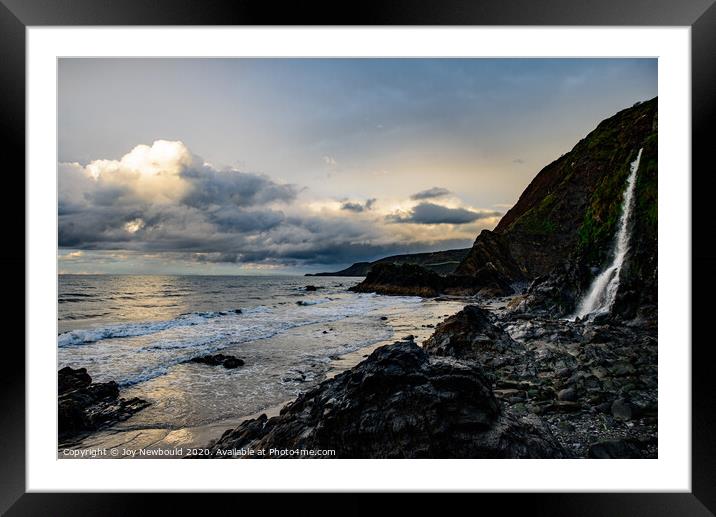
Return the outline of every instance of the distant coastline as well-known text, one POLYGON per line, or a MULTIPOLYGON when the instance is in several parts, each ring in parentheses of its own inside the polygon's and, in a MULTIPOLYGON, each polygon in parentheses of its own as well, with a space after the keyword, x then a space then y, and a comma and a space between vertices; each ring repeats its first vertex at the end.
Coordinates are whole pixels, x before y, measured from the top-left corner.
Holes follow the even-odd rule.
POLYGON ((373 266, 377 264, 411 264, 418 265, 435 272, 439 274, 449 274, 453 272, 467 255, 471 248, 465 248, 463 249, 457 249, 420 253, 396 255, 386 257, 370 262, 358 262, 342 270, 334 272, 308 273, 304 276, 332 276, 363 277, 367 276, 373 266))

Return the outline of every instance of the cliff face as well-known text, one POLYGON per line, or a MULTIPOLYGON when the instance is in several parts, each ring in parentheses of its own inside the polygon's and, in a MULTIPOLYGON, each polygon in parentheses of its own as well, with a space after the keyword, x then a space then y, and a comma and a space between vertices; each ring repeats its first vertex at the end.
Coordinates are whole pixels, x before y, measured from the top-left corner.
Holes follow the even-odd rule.
MULTIPOLYGON (((533 279, 560 273, 567 284, 562 286, 568 293, 561 309, 565 311, 588 286, 594 276, 611 258, 612 245, 622 207, 622 200, 630 165, 641 147, 643 151, 637 179, 630 248, 622 274, 622 279, 615 309, 633 314, 636 306, 656 303, 657 226, 657 97, 624 110, 602 122, 570 151, 542 169, 522 194, 515 206, 506 213, 493 232, 484 232, 479 235, 471 251, 455 271, 459 274, 470 274, 490 262, 509 266, 516 264, 524 277, 533 279)), ((518 280, 514 272, 511 277, 518 280)))

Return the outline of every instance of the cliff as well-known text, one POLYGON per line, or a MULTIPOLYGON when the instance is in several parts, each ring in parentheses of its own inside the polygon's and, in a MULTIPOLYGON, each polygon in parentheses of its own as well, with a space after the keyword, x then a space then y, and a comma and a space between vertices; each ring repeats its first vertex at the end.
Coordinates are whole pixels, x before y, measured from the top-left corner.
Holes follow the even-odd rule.
POLYGON ((625 317, 633 317, 647 311, 650 317, 655 314, 657 290, 657 97, 623 110, 602 122, 570 151, 542 169, 523 192, 518 201, 503 217, 493 231, 483 230, 452 274, 441 276, 423 270, 426 262, 418 263, 412 268, 382 267, 377 271, 373 264, 365 281, 353 289, 359 291, 373 291, 385 294, 415 294, 427 296, 453 292, 494 296, 512 294, 531 282, 523 308, 548 312, 553 316, 564 315, 572 311, 595 277, 613 258, 613 244, 622 207, 626 181, 639 150, 643 149, 635 187, 635 202, 631 220, 630 245, 620 276, 620 281, 613 312, 625 317))

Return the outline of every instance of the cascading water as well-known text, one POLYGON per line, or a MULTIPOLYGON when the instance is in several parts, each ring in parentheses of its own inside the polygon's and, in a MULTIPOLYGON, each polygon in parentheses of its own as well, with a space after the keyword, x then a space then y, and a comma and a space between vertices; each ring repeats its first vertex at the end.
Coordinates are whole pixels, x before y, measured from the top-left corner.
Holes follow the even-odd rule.
POLYGON ((618 224, 618 229, 615 240, 613 253, 614 257, 611 264, 595 278, 586 295, 582 300, 575 313, 575 317, 583 318, 587 316, 593 316, 609 312, 615 300, 619 285, 621 269, 629 247, 629 226, 634 204, 634 193, 636 182, 636 177, 643 148, 640 149, 636 158, 631 164, 622 206, 622 212, 618 224))

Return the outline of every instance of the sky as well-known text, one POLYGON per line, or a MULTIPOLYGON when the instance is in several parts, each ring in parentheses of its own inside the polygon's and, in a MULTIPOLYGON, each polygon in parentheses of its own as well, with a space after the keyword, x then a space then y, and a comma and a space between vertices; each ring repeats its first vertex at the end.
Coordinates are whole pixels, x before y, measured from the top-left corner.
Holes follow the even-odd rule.
POLYGON ((374 260, 388 255, 469 247, 482 229, 492 229, 542 168, 568 151, 602 120, 627 107, 657 96, 657 59, 256 59, 62 58, 58 66, 58 269, 60 273, 233 274, 295 274, 340 269, 358 261, 374 260))

